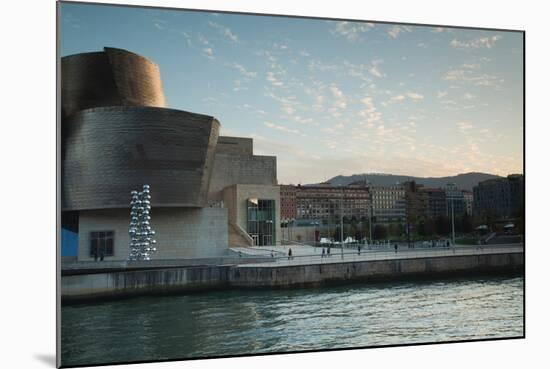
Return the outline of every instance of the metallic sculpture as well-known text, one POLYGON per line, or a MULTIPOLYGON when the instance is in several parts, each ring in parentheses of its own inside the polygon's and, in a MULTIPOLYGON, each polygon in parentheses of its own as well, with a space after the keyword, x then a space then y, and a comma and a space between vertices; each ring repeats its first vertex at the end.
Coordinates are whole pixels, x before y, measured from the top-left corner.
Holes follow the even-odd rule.
POLYGON ((135 191, 131 191, 132 200, 131 201, 130 224, 129 230, 130 240, 129 260, 150 260, 151 254, 157 251, 156 246, 155 248, 156 240, 152 237, 155 235, 155 231, 150 227, 150 214, 151 206, 150 202, 151 198, 149 185, 143 185, 143 189, 141 192, 135 191))

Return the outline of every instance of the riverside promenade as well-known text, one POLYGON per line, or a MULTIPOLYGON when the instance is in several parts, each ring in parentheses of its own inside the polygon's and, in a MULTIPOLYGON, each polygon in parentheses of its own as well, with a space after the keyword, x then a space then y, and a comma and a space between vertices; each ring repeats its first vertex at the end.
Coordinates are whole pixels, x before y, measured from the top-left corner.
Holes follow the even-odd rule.
POLYGON ((407 280, 415 278, 438 278, 448 276, 466 276, 480 274, 524 273, 524 252, 522 244, 505 245, 463 246, 432 248, 400 248, 396 250, 361 250, 345 249, 342 257, 341 249, 331 249, 331 256, 322 257, 322 249, 304 245, 292 245, 293 257, 288 259, 288 247, 254 247, 233 249, 238 257, 223 260, 223 264, 197 264, 183 265, 179 262, 157 260, 149 266, 140 268, 135 265, 120 264, 102 269, 82 270, 61 275, 61 297, 64 302, 93 300, 100 301, 104 299, 155 294, 184 293, 220 289, 319 287, 325 285, 358 282, 373 282, 391 280, 407 280))
POLYGON ((409 248, 400 245, 397 250, 390 247, 382 248, 368 248, 362 245, 361 249, 348 247, 343 249, 339 248, 331 248, 330 254, 326 254, 328 248, 324 247, 326 255, 322 254, 323 247, 306 245, 276 246, 233 248, 234 251, 240 252, 248 256, 263 257, 273 257, 273 263, 250 263, 239 265, 241 267, 276 267, 283 266, 340 263, 348 263, 379 260, 389 260, 454 256, 517 253, 522 253, 524 249, 523 244, 508 244, 506 245, 465 245, 445 247, 423 247, 409 248), (292 257, 288 256, 289 249, 292 250, 292 257))

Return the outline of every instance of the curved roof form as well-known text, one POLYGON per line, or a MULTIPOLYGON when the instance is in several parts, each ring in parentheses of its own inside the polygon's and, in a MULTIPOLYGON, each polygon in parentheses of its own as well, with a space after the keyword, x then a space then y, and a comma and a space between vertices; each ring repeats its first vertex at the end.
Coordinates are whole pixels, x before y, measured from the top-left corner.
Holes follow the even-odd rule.
POLYGON ((76 54, 63 57, 61 63, 61 76, 62 112, 65 117, 73 114, 81 110, 97 107, 108 106, 138 106, 165 107, 166 103, 159 69, 157 65, 143 56, 121 49, 105 47, 104 51, 76 54))

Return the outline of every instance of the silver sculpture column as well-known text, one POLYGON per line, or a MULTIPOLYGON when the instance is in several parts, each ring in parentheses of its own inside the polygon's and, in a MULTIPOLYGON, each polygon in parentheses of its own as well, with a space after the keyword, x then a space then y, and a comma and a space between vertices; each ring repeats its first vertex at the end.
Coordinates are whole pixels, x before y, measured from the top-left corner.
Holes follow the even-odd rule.
POLYGON ((150 228, 150 212, 151 208, 150 201, 151 198, 149 185, 144 185, 141 192, 135 191, 131 191, 131 201, 130 224, 129 231, 130 239, 129 260, 150 260, 151 254, 157 251, 156 246, 155 248, 156 240, 152 238, 155 234, 155 231, 150 228))

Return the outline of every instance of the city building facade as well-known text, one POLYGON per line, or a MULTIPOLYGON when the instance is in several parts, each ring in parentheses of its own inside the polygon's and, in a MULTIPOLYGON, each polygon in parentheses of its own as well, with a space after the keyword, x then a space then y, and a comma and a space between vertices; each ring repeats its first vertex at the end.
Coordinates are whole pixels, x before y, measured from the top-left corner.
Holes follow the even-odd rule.
POLYGON ((474 215, 482 217, 497 219, 512 219, 522 216, 524 212, 524 175, 514 174, 503 178, 492 179, 481 182, 473 188, 473 201, 474 215))
POLYGON ((383 224, 394 223, 405 223, 407 214, 406 209, 405 190, 403 185, 395 185, 391 186, 373 186, 369 188, 371 193, 374 222, 383 224))
POLYGON ((426 217, 430 219, 434 219, 446 216, 447 210, 447 204, 446 195, 444 190, 440 188, 425 188, 427 187, 421 189, 426 199, 426 217))
POLYGON ((465 211, 469 216, 473 215, 473 192, 471 191, 466 190, 462 190, 464 201, 465 211))
POLYGON ((336 223, 340 222, 340 216, 345 217, 347 221, 354 219, 358 221, 362 219, 367 219, 370 215, 370 193, 367 187, 346 186, 336 187, 329 184, 322 184, 313 186, 296 186, 296 219, 303 219, 320 220, 326 223, 336 223))
POLYGON ((297 208, 296 195, 297 191, 296 186, 292 185, 280 185, 281 216, 281 220, 285 223, 297 218, 297 208))
POLYGON ((423 190, 423 186, 418 184, 414 181, 409 181, 402 183, 405 191, 406 213, 407 223, 414 224, 418 221, 426 218, 427 214, 427 194, 423 190))

